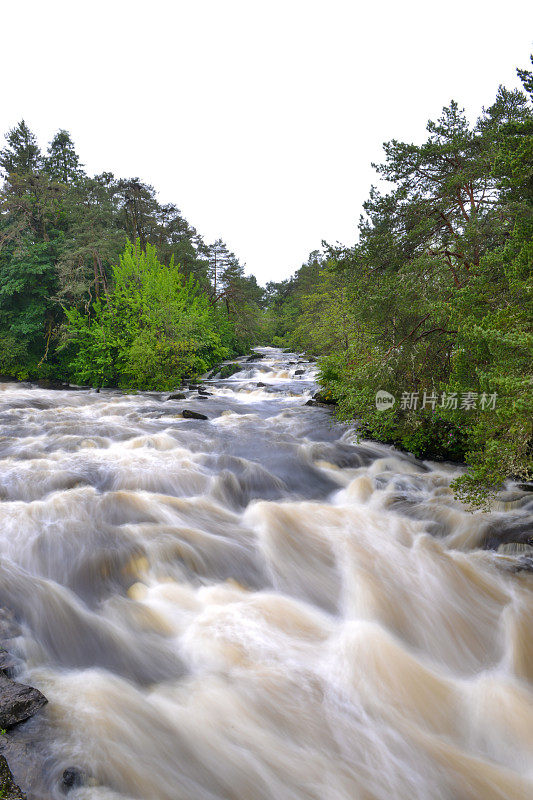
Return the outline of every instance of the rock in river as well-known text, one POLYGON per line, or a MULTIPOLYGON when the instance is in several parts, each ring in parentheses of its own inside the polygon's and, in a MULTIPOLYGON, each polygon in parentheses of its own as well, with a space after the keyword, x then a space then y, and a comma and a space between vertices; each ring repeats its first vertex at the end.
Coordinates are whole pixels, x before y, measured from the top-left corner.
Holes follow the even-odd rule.
POLYGON ((182 416, 185 418, 190 419, 207 420, 208 418, 207 416, 201 413, 193 411, 194 410, 184 409, 182 412, 182 416))
POLYGON ((332 399, 330 395, 325 395, 320 392, 316 392, 313 396, 314 400, 321 404, 332 405, 336 405, 336 400, 332 399))
POLYGON ((70 789, 85 785, 87 781, 87 775, 81 770, 76 767, 68 767, 63 773, 61 784, 64 791, 68 792, 70 789))
POLYGON ((13 681, 0 672, 0 729, 9 728, 27 719, 35 713, 40 707, 44 705, 47 701, 43 694, 36 689, 13 681))

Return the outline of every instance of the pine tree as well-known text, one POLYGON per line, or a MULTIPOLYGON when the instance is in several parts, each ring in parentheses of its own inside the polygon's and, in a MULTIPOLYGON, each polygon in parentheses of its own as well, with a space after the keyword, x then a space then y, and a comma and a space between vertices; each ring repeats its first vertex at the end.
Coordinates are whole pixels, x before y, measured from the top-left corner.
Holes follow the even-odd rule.
POLYGON ((67 130, 61 129, 55 135, 48 147, 48 155, 45 160, 45 168, 49 175, 56 181, 66 184, 70 184, 80 179, 84 174, 83 167, 75 150, 74 144, 67 130))
POLYGON ((224 272, 230 265, 232 258, 235 259, 234 254, 230 253, 226 245, 222 239, 217 239, 214 243, 208 246, 209 276, 212 286, 211 295, 213 303, 216 304, 220 298, 224 296, 224 286, 221 277, 224 272))
POLYGON ((35 136, 29 128, 23 119, 18 124, 6 134, 7 146, 0 151, 0 166, 8 176, 14 173, 21 175, 25 175, 39 172, 42 166, 42 156, 35 136))

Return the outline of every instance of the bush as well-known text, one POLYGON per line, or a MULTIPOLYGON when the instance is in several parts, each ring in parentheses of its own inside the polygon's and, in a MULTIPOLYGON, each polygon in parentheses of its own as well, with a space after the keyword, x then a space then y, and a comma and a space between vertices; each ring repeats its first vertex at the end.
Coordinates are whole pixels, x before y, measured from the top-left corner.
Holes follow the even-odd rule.
POLYGON ((168 267, 158 261, 155 248, 149 245, 143 252, 138 244, 128 243, 118 265, 113 268, 113 288, 106 297, 97 299, 86 314, 76 308, 64 309, 68 321, 64 346, 72 353, 70 365, 75 380, 99 386, 118 386, 123 389, 166 390, 173 388, 181 379, 195 377, 230 354, 225 342, 231 338, 231 324, 220 318, 191 275, 186 280, 172 260, 168 267))

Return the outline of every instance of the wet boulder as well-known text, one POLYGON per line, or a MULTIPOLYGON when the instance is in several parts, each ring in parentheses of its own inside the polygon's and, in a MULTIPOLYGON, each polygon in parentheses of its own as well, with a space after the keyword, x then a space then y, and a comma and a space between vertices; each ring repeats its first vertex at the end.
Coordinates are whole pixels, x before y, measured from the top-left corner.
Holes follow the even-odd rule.
POLYGON ((234 374, 244 369, 242 363, 233 362, 221 366, 218 374, 221 379, 229 378, 234 374))
POLYGON ((175 394, 170 394, 167 399, 168 400, 182 400, 186 399, 186 395, 183 393, 173 393, 175 394))
POLYGON ((329 405, 336 405, 336 401, 328 394, 325 394, 319 391, 313 395, 313 398, 317 403, 329 405))
POLYGON ((35 688, 13 681, 0 671, 0 729, 7 729, 27 719, 37 712, 47 701, 43 694, 35 688))
POLYGON ((520 515, 502 514, 489 521, 483 533, 481 544, 481 548, 496 550, 502 545, 513 544, 533 544, 533 515, 520 515))
POLYGON ((4 757, 0 755, 0 797, 4 800, 27 800, 26 796, 16 784, 14 778, 4 757))
POLYGON ((87 774, 82 770, 76 767, 69 767, 64 770, 61 781, 61 788, 65 793, 73 789, 86 785, 87 781, 87 774))
POLYGON ((182 416, 187 419, 208 420, 207 416, 201 413, 188 409, 184 409, 182 412, 182 416))
POLYGON ((305 370, 303 369, 297 369, 299 370, 295 370, 295 375, 301 375, 305 374, 305 370))

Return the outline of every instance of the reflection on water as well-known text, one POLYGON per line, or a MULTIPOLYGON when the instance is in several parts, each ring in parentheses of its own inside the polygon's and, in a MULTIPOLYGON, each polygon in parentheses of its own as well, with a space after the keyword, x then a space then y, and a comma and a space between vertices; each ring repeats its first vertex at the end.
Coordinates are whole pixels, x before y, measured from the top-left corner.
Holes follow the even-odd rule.
POLYGON ((125 396, 113 391, 46 391, 19 384, 0 384, 0 605, 12 610, 23 631, 12 645, 26 664, 22 675, 48 695, 42 786, 35 786, 33 798, 65 797, 59 784, 63 769, 75 765, 89 775, 87 783, 69 794, 78 800, 392 800, 524 800, 533 796, 533 610, 532 575, 513 569, 518 557, 483 548, 525 536, 533 504, 521 496, 493 514, 468 514, 454 499, 448 485, 456 473, 450 465, 426 465, 370 442, 356 444, 352 431, 334 423, 329 410, 305 405, 315 388, 313 366, 294 355, 264 347, 264 357, 228 379, 207 381, 211 397, 189 391, 184 401, 153 393, 125 396), (182 418, 183 407, 202 412, 208 421, 182 418))

